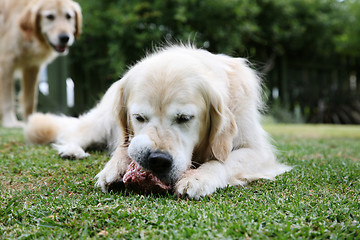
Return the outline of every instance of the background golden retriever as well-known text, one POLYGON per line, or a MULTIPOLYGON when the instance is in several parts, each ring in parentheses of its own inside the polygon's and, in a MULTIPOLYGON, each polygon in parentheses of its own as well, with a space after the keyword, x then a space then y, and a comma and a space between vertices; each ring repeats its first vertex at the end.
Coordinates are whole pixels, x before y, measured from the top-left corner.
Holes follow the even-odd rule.
POLYGON ((22 90, 20 100, 22 113, 25 120, 33 112, 36 107, 37 97, 37 82, 39 70, 42 65, 51 61, 58 55, 67 53, 68 47, 72 45, 75 39, 80 34, 82 18, 80 6, 76 3, 70 0, 0 0, 0 115, 2 115, 2 125, 5 127, 18 127, 22 125, 17 119, 15 113, 15 95, 13 77, 15 69, 22 69, 22 90))
POLYGON ((111 86, 99 104, 88 113, 78 118, 72 118, 47 114, 36 114, 30 117, 25 133, 29 140, 36 143, 54 142, 61 156, 82 158, 89 155, 83 150, 93 142, 108 142, 114 150, 110 160, 97 176, 97 185, 105 191, 121 181, 131 159, 152 172, 165 182, 173 185, 177 195, 194 199, 198 199, 228 185, 243 185, 249 181, 260 178, 273 178, 291 168, 276 162, 273 148, 259 121, 259 109, 262 105, 260 80, 244 59, 212 54, 206 51, 189 47, 173 46, 148 56, 129 70, 123 78, 111 86))

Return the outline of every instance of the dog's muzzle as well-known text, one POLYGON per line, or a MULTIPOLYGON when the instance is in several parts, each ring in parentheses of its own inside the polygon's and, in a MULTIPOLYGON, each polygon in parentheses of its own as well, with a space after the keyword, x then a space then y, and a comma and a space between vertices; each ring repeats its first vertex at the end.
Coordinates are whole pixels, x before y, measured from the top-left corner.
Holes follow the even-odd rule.
POLYGON ((144 169, 150 171, 156 176, 163 181, 167 182, 165 183, 170 183, 173 179, 170 178, 171 173, 173 166, 173 158, 168 152, 159 150, 151 150, 149 151, 144 151, 143 154, 139 154, 138 156, 133 159, 134 160, 144 169))
POLYGON ((148 168, 156 175, 159 175, 166 174, 170 171, 173 161, 172 157, 169 153, 161 151, 154 151, 149 154, 147 161, 148 168))
POLYGON ((70 38, 70 36, 66 33, 63 33, 59 34, 57 42, 59 42, 56 44, 52 43, 47 36, 47 39, 49 43, 53 48, 56 52, 61 53, 65 53, 68 47, 69 42, 70 38))
POLYGON ((60 45, 61 44, 65 45, 69 42, 70 36, 68 34, 64 33, 63 33, 61 34, 60 34, 58 38, 59 38, 60 45))

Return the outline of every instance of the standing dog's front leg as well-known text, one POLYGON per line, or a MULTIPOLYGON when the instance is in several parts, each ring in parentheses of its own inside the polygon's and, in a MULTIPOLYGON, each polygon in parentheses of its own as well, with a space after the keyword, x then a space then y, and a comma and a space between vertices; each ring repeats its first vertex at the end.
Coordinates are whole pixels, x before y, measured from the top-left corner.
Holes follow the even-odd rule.
POLYGON ((22 122, 18 121, 15 113, 15 91, 13 75, 14 75, 14 67, 11 59, 3 60, 0 59, 0 115, 2 115, 2 126, 10 128, 18 127, 22 127, 22 122))
POLYGON ((131 161, 127 153, 127 148, 122 146, 118 146, 111 158, 106 164, 104 168, 101 172, 96 175, 97 181, 95 186, 100 187, 104 192, 113 190, 114 191, 124 190, 125 188, 123 181, 123 176, 128 168, 131 161))
POLYGON ((22 72, 22 87, 20 100, 22 109, 22 112, 24 120, 27 120, 29 115, 30 115, 35 111, 37 106, 38 90, 38 81, 39 67, 37 66, 32 66, 30 67, 25 67, 22 72))

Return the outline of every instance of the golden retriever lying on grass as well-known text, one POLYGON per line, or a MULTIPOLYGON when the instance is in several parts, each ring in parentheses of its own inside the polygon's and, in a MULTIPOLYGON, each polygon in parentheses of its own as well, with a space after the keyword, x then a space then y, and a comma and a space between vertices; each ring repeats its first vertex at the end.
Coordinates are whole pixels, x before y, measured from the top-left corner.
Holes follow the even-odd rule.
POLYGON ((289 170, 291 168, 276 161, 273 148, 259 121, 259 109, 262 105, 260 80, 244 59, 212 54, 204 50, 181 46, 171 46, 148 56, 131 68, 122 79, 114 83, 108 90, 99 104, 93 109, 79 118, 73 118, 48 114, 36 114, 30 117, 25 133, 26 138, 35 143, 45 143, 54 142, 61 156, 81 158, 88 156, 84 149, 92 143, 107 142, 114 150, 111 159, 97 176, 97 185, 105 191, 110 189, 122 182, 122 178, 131 160, 152 172, 163 181, 172 185, 177 195, 194 199, 198 199, 228 185, 243 185, 249 181, 261 178, 272 179, 277 175, 289 170))
POLYGON ((7 127, 20 127, 22 124, 17 120, 15 112, 15 106, 14 73, 16 69, 22 70, 22 91, 20 100, 22 113, 25 120, 33 112, 36 107, 37 97, 37 82, 39 70, 42 65, 51 61, 60 54, 66 54, 69 47, 80 34, 82 18, 80 6, 76 3, 70 0, 0 0, 0 115, 2 115, 2 126, 7 127))

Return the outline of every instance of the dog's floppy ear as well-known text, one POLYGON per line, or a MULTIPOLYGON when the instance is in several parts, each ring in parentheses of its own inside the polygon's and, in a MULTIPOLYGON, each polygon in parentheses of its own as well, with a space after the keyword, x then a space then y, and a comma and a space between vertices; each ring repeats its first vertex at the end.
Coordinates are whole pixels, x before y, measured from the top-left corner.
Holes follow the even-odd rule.
POLYGON ((74 12, 75 12, 76 23, 75 37, 75 38, 79 38, 79 37, 82 32, 82 14, 80 5, 76 2, 72 2, 74 12))
POLYGON ((119 87, 116 93, 116 97, 114 107, 114 111, 118 120, 119 125, 121 130, 122 131, 120 135, 121 137, 119 144, 123 145, 124 146, 128 146, 130 141, 130 136, 133 135, 132 128, 132 127, 128 118, 127 100, 128 96, 126 84, 127 81, 125 77, 120 80, 119 87))
POLYGON ((40 16, 38 15, 39 7, 38 5, 30 5, 25 10, 22 15, 19 22, 20 26, 20 28, 24 31, 25 35, 25 36, 29 41, 34 35, 38 34, 41 34, 40 29, 38 29, 39 25, 39 20, 40 16))
POLYGON ((222 68, 225 73, 224 77, 227 78, 227 86, 228 90, 225 90, 225 93, 221 91, 221 87, 214 87, 214 88, 210 96, 211 105, 210 110, 211 127, 210 125, 210 144, 212 152, 215 158, 224 162, 233 147, 232 142, 235 134, 241 126, 237 126, 234 115, 230 109, 232 102, 236 107, 240 103, 244 105, 239 109, 234 108, 235 111, 248 112, 245 114, 258 115, 258 109, 262 109, 261 92, 261 82, 255 71, 252 70, 245 59, 238 58, 234 58, 224 55, 214 55, 219 64, 217 65, 222 68), (234 92, 231 94, 228 92, 234 92))
POLYGON ((236 134, 237 128, 236 123, 233 115, 229 109, 225 104, 220 94, 214 90, 209 94, 210 100, 210 111, 209 115, 210 119, 210 130, 209 139, 210 149, 213 156, 216 159, 223 162, 228 158, 228 156, 232 149, 232 143, 235 132, 236 134))

